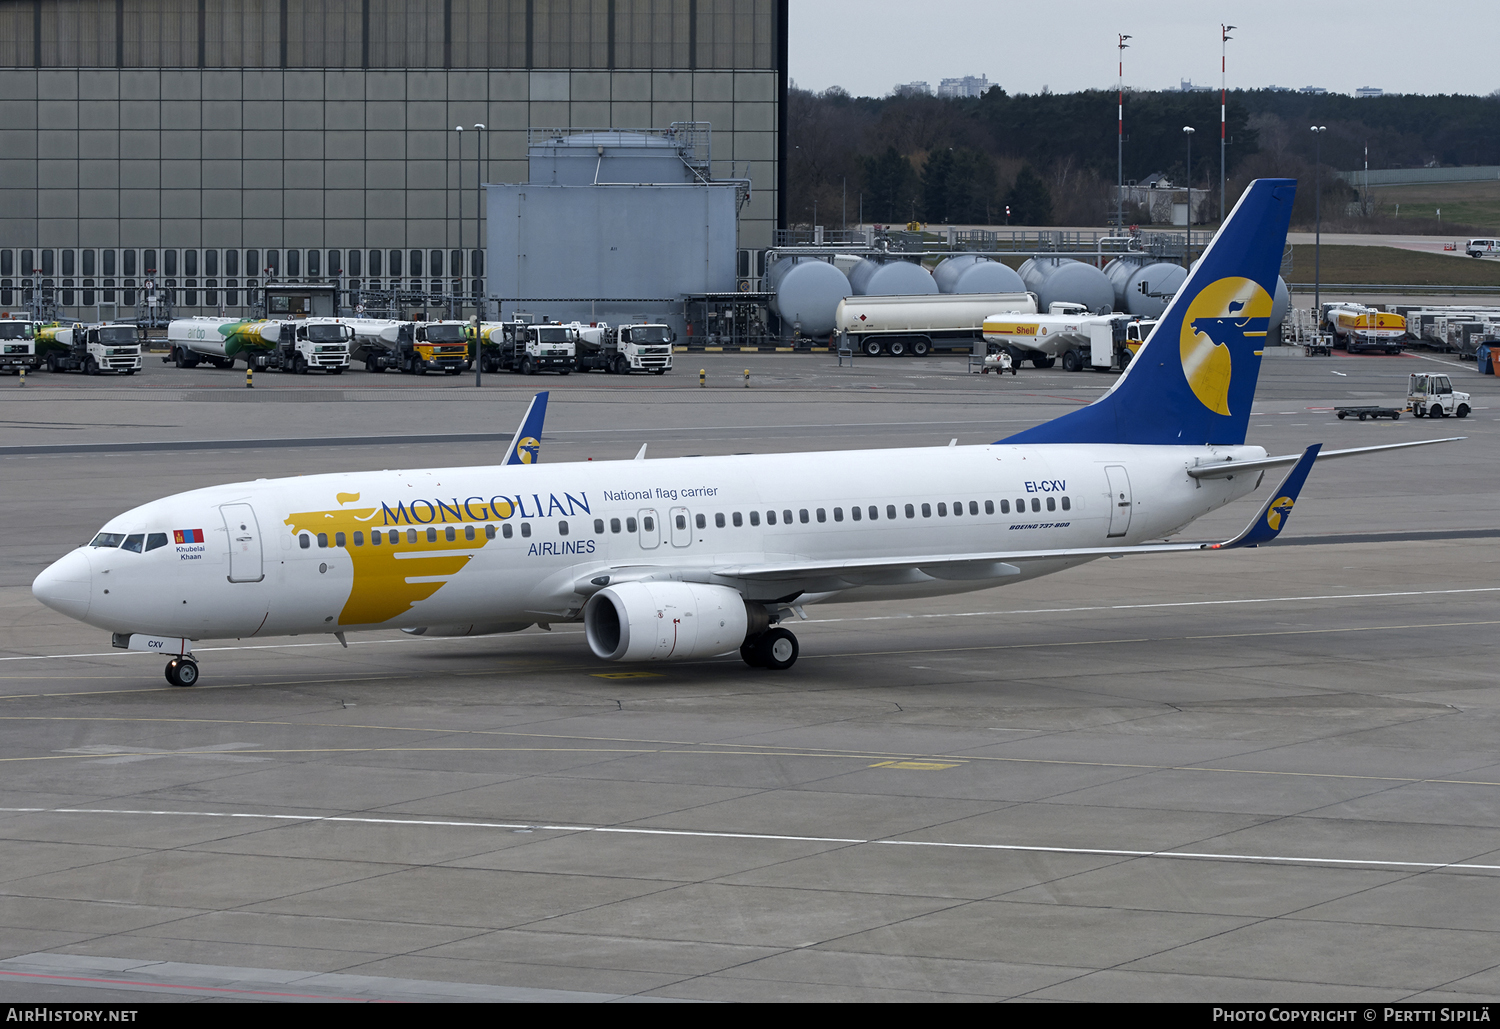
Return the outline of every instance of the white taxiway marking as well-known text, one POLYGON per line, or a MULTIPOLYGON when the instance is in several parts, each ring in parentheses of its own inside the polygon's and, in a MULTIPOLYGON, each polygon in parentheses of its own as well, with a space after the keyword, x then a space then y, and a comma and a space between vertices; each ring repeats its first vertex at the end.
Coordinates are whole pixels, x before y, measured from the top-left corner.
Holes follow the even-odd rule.
MULTIPOLYGON (((1358 594, 1314 595, 1068 607, 958 612, 922 613, 842 618, 804 619, 806 624, 827 624, 892 620, 985 617, 1104 611, 1336 600, 1367 599, 1500 592, 1500 586, 1441 590, 1399 591, 1358 594)), ((485 641, 493 642, 495 637, 443 637, 423 638, 404 636, 400 638, 351 640, 347 646, 386 644, 423 644, 485 641)), ((116 650, 105 652, 8 656, 0 658, 0 662, 152 655, 143 652, 116 650)), ((341 646, 335 641, 327 642, 246 645, 196 648, 194 653, 288 649, 341 646)), ((581 634, 581 630, 553 629, 554 634, 581 634)))
POLYGON ((988 843, 973 843, 895 839, 827 837, 766 833, 730 832, 570 824, 508 823, 422 819, 401 819, 346 816, 318 816, 248 812, 183 811, 173 810, 0 807, 0 813, 264 820, 291 823, 347 823, 422 828, 447 828, 504 830, 515 832, 549 831, 553 832, 695 838, 740 841, 747 840, 848 845, 881 845, 1003 852, 1068 854, 1113 857, 1255 862, 1274 864, 1301 864, 1500 872, 1500 865, 1455 861, 1421 861, 1285 855, 1073 847, 988 843))

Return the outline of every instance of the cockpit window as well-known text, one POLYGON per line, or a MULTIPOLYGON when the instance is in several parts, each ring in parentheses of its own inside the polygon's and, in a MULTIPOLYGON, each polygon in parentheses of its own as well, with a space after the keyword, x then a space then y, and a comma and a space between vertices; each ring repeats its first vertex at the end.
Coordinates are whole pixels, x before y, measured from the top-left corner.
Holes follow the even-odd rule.
POLYGON ((125 539, 125 535, 117 533, 104 533, 102 532, 95 537, 90 546, 96 548, 117 548, 125 539))
POLYGON ((132 552, 139 553, 143 552, 144 540, 144 534, 133 534, 126 537, 121 549, 132 552))
POLYGON ((145 550, 147 552, 163 547, 167 544, 167 535, 164 533, 152 533, 147 536, 145 550))

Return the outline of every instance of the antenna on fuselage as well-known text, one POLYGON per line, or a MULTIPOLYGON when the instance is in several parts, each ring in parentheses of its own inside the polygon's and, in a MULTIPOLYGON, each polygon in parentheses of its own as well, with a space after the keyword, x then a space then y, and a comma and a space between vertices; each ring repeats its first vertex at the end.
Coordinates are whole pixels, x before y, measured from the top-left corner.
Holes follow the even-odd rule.
POLYGON ((636 461, 644 461, 647 448, 649 444, 643 444, 633 460, 636 461))

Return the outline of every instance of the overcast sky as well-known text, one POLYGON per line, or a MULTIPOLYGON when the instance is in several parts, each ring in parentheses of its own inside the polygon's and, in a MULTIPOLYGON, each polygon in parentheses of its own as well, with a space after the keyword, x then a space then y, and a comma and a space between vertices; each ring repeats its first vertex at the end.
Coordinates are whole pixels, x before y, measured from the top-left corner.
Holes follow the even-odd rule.
POLYGON ((1322 86, 1333 92, 1351 93, 1359 86, 1375 86, 1390 92, 1487 94, 1500 88, 1500 54, 1496 47, 1500 8, 1493 0, 1258 0, 1254 3, 1156 3, 1080 0, 790 0, 790 74, 798 87, 820 91, 837 84, 855 95, 882 96, 899 83, 926 80, 935 92, 941 78, 982 74, 1011 93, 1064 92, 1115 87, 1119 32, 1133 35, 1125 52, 1125 84, 1141 89, 1175 88, 1183 78, 1217 89, 1220 81, 1220 23, 1237 24, 1227 48, 1229 88, 1322 86))

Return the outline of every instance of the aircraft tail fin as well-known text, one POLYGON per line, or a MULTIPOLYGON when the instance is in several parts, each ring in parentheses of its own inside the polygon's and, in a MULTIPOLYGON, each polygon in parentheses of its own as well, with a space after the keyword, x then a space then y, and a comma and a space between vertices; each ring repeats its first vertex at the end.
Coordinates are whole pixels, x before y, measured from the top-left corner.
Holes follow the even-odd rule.
POLYGON ((540 460, 540 443, 549 393, 545 391, 534 396, 510 445, 507 454, 506 465, 537 464, 540 460))
POLYGON ((1295 193, 1295 179, 1263 179, 1252 182, 1125 372, 1104 396, 1087 406, 1000 441, 1004 443, 1173 444, 1240 444, 1244 443, 1295 193))

